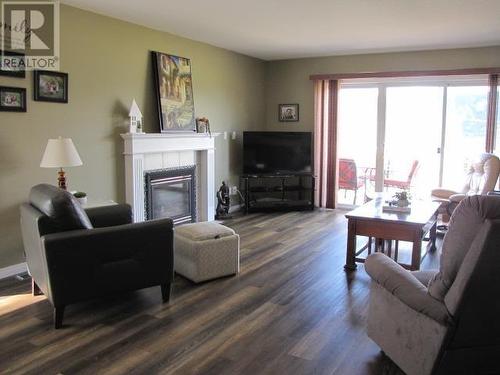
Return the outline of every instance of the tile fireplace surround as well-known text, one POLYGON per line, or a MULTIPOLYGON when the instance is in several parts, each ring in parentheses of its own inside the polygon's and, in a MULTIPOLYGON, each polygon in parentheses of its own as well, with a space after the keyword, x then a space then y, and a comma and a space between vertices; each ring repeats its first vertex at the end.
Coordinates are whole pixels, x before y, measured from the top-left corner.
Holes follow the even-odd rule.
POLYGON ((218 134, 213 132, 211 138, 208 134, 186 133, 153 133, 149 134, 121 134, 124 142, 126 201, 132 206, 135 222, 145 221, 145 179, 144 172, 148 171, 186 166, 191 165, 196 165, 196 204, 198 221, 214 221, 215 199, 215 171, 214 167, 215 145, 215 138, 218 134))

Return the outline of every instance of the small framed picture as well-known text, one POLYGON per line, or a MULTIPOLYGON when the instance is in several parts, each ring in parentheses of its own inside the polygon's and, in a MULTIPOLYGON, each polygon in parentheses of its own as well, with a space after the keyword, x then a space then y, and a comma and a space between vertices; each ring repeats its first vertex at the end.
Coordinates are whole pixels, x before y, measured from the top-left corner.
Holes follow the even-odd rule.
POLYGON ((63 103, 68 103, 68 74, 59 72, 35 70, 34 73, 34 101, 41 101, 63 103))
POLYGON ((282 122, 295 122, 299 121, 299 104, 279 104, 279 121, 282 122))
POLYGON ((26 88, 0 86, 0 111, 17 112, 26 112, 26 88))
POLYGON ((5 76, 21 78, 25 78, 26 75, 25 70, 25 60, 24 62, 25 54, 8 51, 0 51, 0 76, 5 76))
POLYGON ((204 118, 196 118, 196 129, 197 133, 210 133, 210 126, 208 118, 202 117, 204 118))

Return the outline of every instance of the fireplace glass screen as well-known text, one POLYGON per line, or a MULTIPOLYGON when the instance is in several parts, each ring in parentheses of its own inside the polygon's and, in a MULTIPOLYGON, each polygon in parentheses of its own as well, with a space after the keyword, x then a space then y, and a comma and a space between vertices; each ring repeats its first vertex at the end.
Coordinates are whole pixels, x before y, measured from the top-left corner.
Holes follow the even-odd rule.
POLYGON ((169 169, 162 171, 157 171, 146 174, 147 212, 147 219, 155 219, 168 217, 173 219, 175 224, 195 221, 195 200, 194 169, 188 168, 179 169, 169 169))

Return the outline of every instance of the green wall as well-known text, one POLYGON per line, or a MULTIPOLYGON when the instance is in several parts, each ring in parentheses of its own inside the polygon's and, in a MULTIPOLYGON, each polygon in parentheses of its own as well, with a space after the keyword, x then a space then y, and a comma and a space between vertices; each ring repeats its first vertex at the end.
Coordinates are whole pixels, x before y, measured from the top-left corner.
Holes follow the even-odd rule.
POLYGON ((221 136, 216 139, 216 183, 225 180, 237 185, 241 164, 241 131, 246 130, 297 130, 310 131, 313 127, 313 92, 309 74, 326 73, 422 69, 441 69, 500 66, 500 47, 400 53, 343 56, 266 62, 212 46, 67 6, 61 5, 61 71, 69 73, 69 104, 32 102, 32 73, 24 79, 0 77, 0 85, 24 87, 28 89, 28 113, 0 113, 0 268, 24 261, 20 236, 18 206, 25 200, 32 185, 42 182, 56 183, 56 170, 39 168, 39 162, 48 138, 60 136, 72 137, 84 162, 84 166, 68 169, 68 184, 70 190, 85 190, 92 198, 124 201, 124 169, 120 133, 126 131, 128 108, 134 96, 144 115, 146 132, 156 132, 158 128, 149 51, 155 50, 187 57, 192 61, 195 106, 196 115, 209 117, 213 132, 237 131, 237 140, 225 139, 221 136), (281 123, 277 121, 278 103, 300 103, 300 123, 281 123))
POLYGON ((267 130, 282 131, 312 131, 314 124, 313 89, 313 84, 308 77, 313 74, 390 71, 448 69, 484 67, 500 67, 500 46, 497 47, 446 50, 360 55, 339 56, 275 61, 268 63, 266 77, 266 124, 267 130), (300 121, 295 123, 282 123, 278 121, 278 103, 300 103, 300 121))
MULTIPOLYGON (((60 136, 72 137, 85 165, 67 169, 68 189, 87 191, 92 198, 124 201, 124 167, 120 134, 126 131, 128 109, 134 96, 143 113, 146 132, 157 132, 158 128, 149 51, 155 50, 190 58, 192 62, 195 106, 196 115, 209 117, 213 131, 237 131, 237 140, 216 138, 216 184, 223 180, 237 184, 241 157, 239 153, 242 129, 256 129, 264 124, 264 92, 265 62, 219 48, 67 6, 61 5, 61 71, 69 73, 69 104, 62 104, 28 101, 28 113, 14 113, 0 112, 0 268, 24 261, 19 225, 19 204, 26 199, 31 186, 41 182, 56 183, 56 170, 39 168, 39 163, 48 138, 60 136)), ((28 72, 26 79, 0 77, 0 85, 26 87, 28 98, 32 98, 32 73, 28 72)))

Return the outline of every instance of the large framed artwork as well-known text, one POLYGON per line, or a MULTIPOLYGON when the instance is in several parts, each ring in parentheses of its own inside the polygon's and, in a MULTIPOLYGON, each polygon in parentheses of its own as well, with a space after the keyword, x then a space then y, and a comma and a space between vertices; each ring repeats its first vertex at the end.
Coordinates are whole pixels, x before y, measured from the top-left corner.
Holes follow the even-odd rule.
POLYGON ((182 131, 196 131, 191 69, 190 59, 152 51, 155 86, 157 97, 160 128, 161 132, 182 131))

